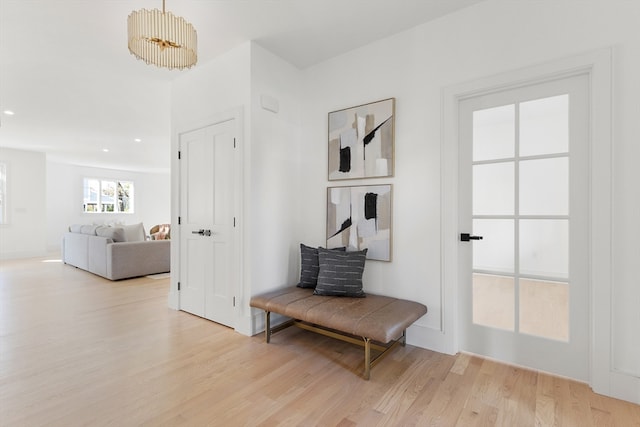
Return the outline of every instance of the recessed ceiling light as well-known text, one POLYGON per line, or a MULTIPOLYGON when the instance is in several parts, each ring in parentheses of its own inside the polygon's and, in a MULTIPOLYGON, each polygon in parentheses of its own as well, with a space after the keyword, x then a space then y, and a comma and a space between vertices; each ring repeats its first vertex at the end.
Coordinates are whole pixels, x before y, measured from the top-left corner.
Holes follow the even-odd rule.
POLYGON ((140 142, 143 141, 139 138, 136 138, 135 137, 134 142, 140 142))
POLYGON ((9 110, 5 110, 2 112, 6 115, 14 115, 15 113, 13 111, 9 110))
POLYGON ((106 153, 107 152, 109 152, 109 149, 107 148, 103 148, 102 151, 106 153))

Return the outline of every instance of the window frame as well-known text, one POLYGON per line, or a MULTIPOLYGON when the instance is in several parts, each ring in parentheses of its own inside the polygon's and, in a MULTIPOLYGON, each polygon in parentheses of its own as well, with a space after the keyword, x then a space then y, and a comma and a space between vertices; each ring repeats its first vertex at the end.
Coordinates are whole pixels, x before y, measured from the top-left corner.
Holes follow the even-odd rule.
POLYGON ((89 177, 84 176, 82 184, 82 196, 83 200, 82 207, 83 214, 135 214, 135 185, 134 180, 109 178, 89 177), (90 189, 96 189, 94 198, 90 194, 90 189), (95 210, 87 210, 90 205, 95 206, 95 210), (109 188, 112 194, 108 194, 109 188))

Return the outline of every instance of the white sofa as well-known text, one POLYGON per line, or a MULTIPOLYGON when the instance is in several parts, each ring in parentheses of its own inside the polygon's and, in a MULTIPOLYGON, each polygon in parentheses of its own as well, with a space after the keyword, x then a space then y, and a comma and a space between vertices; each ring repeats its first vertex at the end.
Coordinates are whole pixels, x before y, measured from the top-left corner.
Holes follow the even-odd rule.
POLYGON ((143 224, 115 226, 72 225, 63 237, 62 252, 62 258, 64 263, 80 268, 111 280, 116 280, 166 272, 170 272, 170 240, 146 240, 143 224))

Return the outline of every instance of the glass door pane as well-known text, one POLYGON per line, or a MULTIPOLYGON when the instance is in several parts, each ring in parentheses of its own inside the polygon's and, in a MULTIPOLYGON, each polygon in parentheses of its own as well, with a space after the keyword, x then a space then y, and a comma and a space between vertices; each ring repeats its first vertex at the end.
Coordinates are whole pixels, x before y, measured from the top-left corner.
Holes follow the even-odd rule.
POLYGON ((473 312, 473 323, 475 324, 507 330, 514 331, 515 325, 515 286, 513 277, 493 275, 477 274, 473 274, 472 290, 473 312))
POLYGON ((520 220, 520 239, 519 261, 521 274, 568 279, 569 271, 569 220, 537 219, 520 220))
POLYGON ((567 342, 569 338, 569 288, 568 283, 525 279, 521 279, 519 293, 519 320, 520 332, 527 334, 548 338, 567 342))
POLYGON ((519 108, 520 117, 519 126, 519 138, 520 156, 527 156, 569 152, 569 96, 566 94, 558 96, 543 98, 520 103, 519 108))
POLYGON ((504 273, 514 273, 514 220, 510 219, 477 219, 473 220, 474 233, 483 237, 483 239, 473 242, 473 269, 477 271, 490 271, 504 273))
POLYGON ((473 166, 473 211, 474 215, 506 215, 514 213, 514 162, 482 164, 473 166))
POLYGON ((569 215, 569 160, 567 156, 558 158, 552 158, 520 161, 519 166, 519 211, 521 215, 569 215))
POLYGON ((515 125, 515 105, 512 104, 503 106, 474 111, 473 114, 473 161, 477 161, 510 158, 514 157, 515 125))

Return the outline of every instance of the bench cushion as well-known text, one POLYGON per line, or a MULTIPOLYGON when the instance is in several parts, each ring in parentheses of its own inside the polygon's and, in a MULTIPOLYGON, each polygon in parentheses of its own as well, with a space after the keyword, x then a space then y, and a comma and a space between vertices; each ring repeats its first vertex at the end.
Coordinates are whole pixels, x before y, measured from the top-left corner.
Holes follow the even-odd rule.
POLYGON ((294 319, 301 320, 356 336, 365 337, 381 343, 386 343, 399 338, 404 330, 427 312, 427 307, 419 303, 391 297, 369 294, 364 298, 352 298, 314 295, 312 289, 289 287, 251 297, 250 303, 252 307, 259 308, 269 312, 275 312, 294 319))

